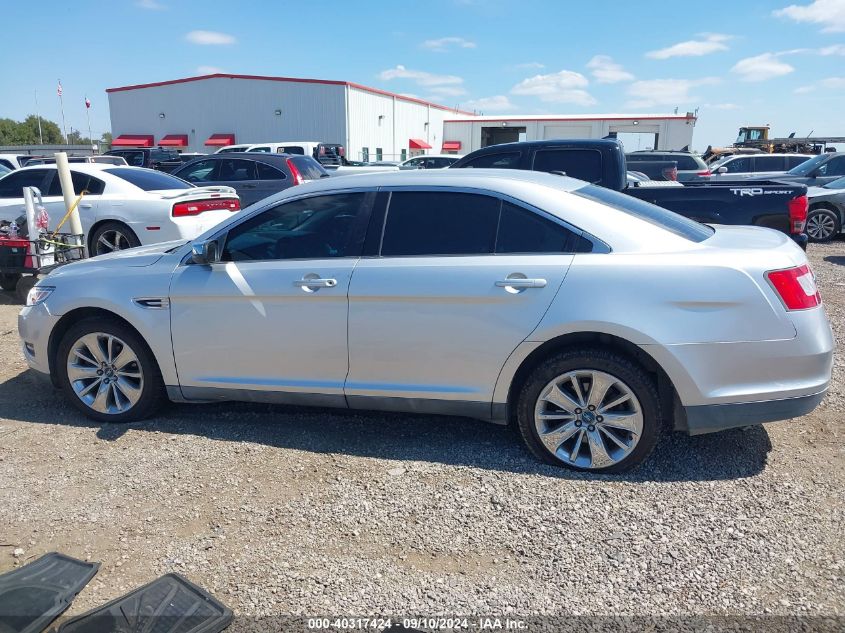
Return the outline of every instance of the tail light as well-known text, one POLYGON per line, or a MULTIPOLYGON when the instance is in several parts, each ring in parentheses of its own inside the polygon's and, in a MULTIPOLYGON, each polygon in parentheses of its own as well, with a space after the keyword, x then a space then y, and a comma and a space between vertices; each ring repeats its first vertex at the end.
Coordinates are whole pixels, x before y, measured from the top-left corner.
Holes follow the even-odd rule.
POLYGON ((697 172, 697 175, 700 176, 711 176, 712 174, 711 170, 707 169, 707 170, 697 172))
POLYGON ((677 181, 678 171, 676 166, 671 167, 663 169, 663 175, 666 180, 673 181, 677 181))
POLYGON ((790 222, 790 232, 793 234, 799 234, 804 231, 808 215, 808 198, 805 194, 794 198, 789 201, 788 206, 790 222))
POLYGON ((173 207, 172 212, 172 217, 181 217, 196 216, 206 211, 226 210, 233 212, 241 209, 239 199, 225 198, 220 199, 210 199, 176 203, 173 207))
POLYGON ((787 310, 802 310, 816 307, 821 304, 821 297, 816 285, 814 275, 808 264, 800 266, 781 270, 769 271, 764 274, 781 299, 787 310))
POLYGON ((294 185, 298 185, 303 184, 304 180, 302 175, 296 166, 292 159, 288 158, 286 162, 294 183, 294 185))

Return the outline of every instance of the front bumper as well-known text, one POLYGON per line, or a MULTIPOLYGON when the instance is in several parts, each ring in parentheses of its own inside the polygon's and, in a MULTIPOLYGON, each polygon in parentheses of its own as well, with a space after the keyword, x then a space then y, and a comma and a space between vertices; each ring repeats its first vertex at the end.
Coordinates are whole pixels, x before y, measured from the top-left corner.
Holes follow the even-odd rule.
POLYGON ((49 376, 50 372, 48 354, 50 334, 59 317, 50 314, 46 302, 33 306, 24 307, 19 314, 18 321, 18 329, 22 344, 23 355, 30 368, 41 374, 49 376))

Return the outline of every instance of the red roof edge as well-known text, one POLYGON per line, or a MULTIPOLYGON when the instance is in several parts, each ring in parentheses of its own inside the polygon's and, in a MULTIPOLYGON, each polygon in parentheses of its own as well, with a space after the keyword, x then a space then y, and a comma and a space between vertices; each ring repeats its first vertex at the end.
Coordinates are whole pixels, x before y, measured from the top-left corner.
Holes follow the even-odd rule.
POLYGON ((151 83, 129 85, 106 89, 106 93, 111 93, 125 91, 164 86, 218 78, 257 80, 285 82, 319 84, 344 86, 376 94, 393 97, 400 100, 428 106, 441 110, 472 116, 472 112, 464 111, 427 101, 375 88, 352 82, 316 79, 285 77, 220 73, 210 74, 151 83))
POLYGON ((596 121, 600 120, 609 121, 622 121, 665 120, 669 119, 676 120, 698 120, 696 116, 677 115, 663 116, 620 117, 606 116, 598 116, 587 118, 582 117, 576 118, 567 117, 551 118, 515 117, 507 116, 483 119, 445 119, 444 122, 465 122, 492 123, 496 121, 525 121, 529 122, 580 121, 596 121))

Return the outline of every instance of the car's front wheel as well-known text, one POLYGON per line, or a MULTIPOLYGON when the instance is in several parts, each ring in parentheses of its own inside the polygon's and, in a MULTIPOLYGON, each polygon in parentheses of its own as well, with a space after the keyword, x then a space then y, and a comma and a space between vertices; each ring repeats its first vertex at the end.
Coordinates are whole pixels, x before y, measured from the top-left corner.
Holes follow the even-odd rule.
POLYGON ((158 366, 149 348, 140 336, 131 328, 117 320, 103 317, 83 319, 69 328, 60 342, 56 360, 56 368, 62 388, 73 405, 89 417, 101 422, 130 422, 148 417, 158 408, 163 398, 163 383, 158 366))
POLYGON ((811 242, 822 243, 831 241, 841 230, 841 223, 837 213, 830 209, 825 207, 820 207, 810 210, 808 215, 806 227, 806 232, 811 242))
POLYGON ((661 421, 659 398, 654 382, 641 367, 624 356, 606 349, 576 349, 555 355, 536 368, 523 385, 517 404, 517 421, 522 436, 529 449, 538 457, 546 462, 579 470, 607 473, 625 472, 640 464, 648 457, 658 438, 661 421))

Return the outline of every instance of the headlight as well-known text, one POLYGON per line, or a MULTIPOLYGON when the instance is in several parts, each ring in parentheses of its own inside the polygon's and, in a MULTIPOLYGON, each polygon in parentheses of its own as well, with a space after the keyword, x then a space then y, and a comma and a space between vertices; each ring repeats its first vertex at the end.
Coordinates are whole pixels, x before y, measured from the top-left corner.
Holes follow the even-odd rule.
POLYGON ((35 286, 28 291, 26 302, 26 306, 33 306, 42 303, 48 298, 55 288, 51 286, 35 286))

